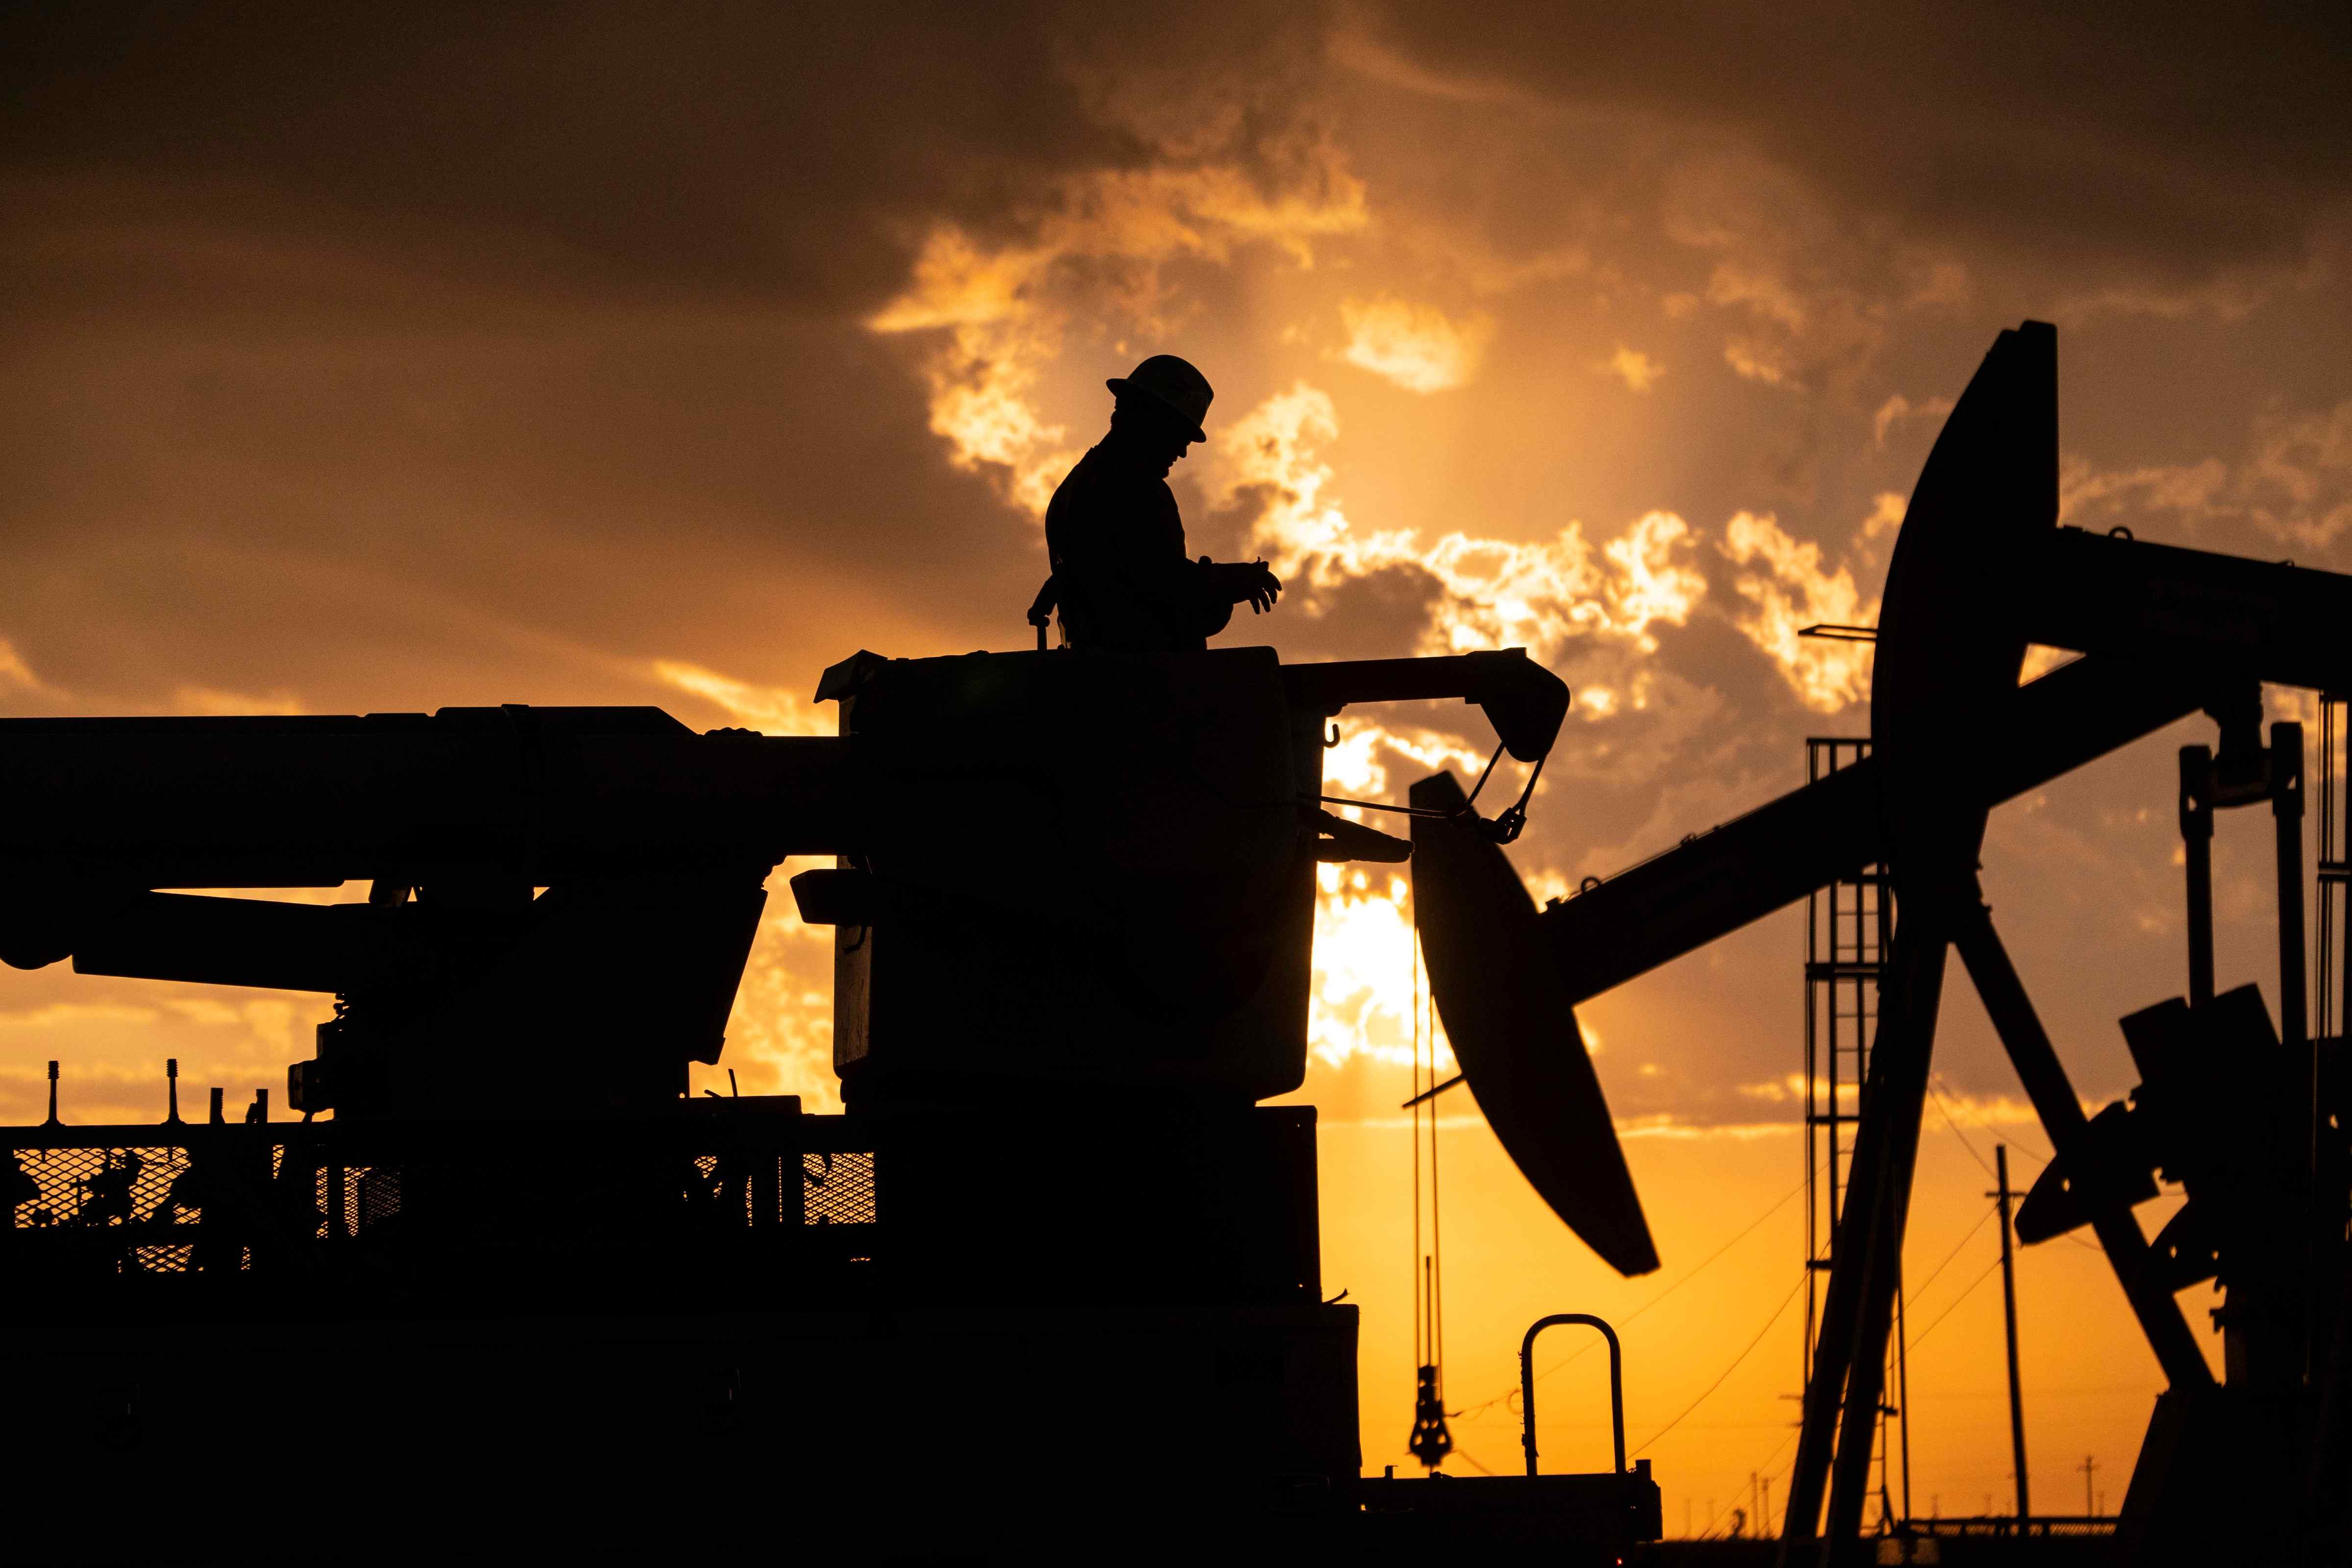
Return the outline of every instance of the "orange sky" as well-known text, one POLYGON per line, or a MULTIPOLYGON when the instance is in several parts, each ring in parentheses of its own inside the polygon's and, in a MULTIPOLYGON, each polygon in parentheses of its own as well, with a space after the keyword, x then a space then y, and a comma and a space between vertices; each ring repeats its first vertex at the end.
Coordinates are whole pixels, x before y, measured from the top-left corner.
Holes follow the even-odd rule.
MULTIPOLYGON (((1804 735, 1867 730, 1867 650, 1794 639, 1811 620, 1871 620, 1899 509, 1943 414, 1998 329, 2032 315, 2059 323, 2067 517, 2206 548, 2352 570, 2347 43, 2341 14, 2055 19, 2023 5, 1901 21, 1818 10, 1485 8, 1196 6, 1155 21, 1055 5, 795 16, 724 6, 677 26, 625 8, 372 18, 289 7, 157 21, 100 5, 0 23, 9 132, 0 154, 1 711, 21 714, 409 710, 472 702, 658 702, 696 725, 817 728, 816 672, 858 647, 908 656, 1023 646, 1045 495, 1108 412, 1101 379, 1163 349, 1194 358, 1218 387, 1208 442, 1175 475, 1195 551, 1265 555, 1293 585, 1277 614, 1227 633, 1303 659, 1525 644, 1578 694, 1516 862, 1541 893, 1628 863, 1802 781, 1804 735)), ((1468 1404, 1501 1390, 1523 1324, 1544 1310, 1650 1310, 1626 1332, 1633 1441, 1666 1424, 1757 1334, 1799 1275, 1793 1202, 1688 1284, 1676 1282, 1799 1181, 1800 927, 1786 914, 1596 1001, 1584 1014, 1665 1264, 1619 1282, 1538 1207, 1458 1095, 1446 1109, 1450 1393, 1468 1404)), ((1997 815, 1984 858, 1988 895, 2084 1098, 2130 1087, 2115 1017, 2181 989, 2171 748, 2206 734, 2188 723, 1997 815)), ((1411 988, 1407 913, 1381 869, 1327 889, 1307 1100, 1323 1108, 1327 1279, 1363 1306, 1367 1461, 1402 1460, 1411 1391, 1404 1095, 1411 988)), ((303 1054, 323 999, 87 979, 0 972, 0 1116, 37 1119, 44 1059, 64 1059, 68 1120, 160 1115, 162 1059, 242 1100, 303 1054)), ((2157 1377, 2097 1258, 2064 1241, 2026 1254, 2021 1289, 2037 1498, 2081 1500, 2070 1467, 2100 1454, 2114 1504, 2157 1377)), ((1939 1322, 1914 1365, 1916 1504, 1970 1512, 2007 1493, 1994 1282, 1939 1322)), ((1798 1365, 1795 1310, 1654 1450, 1672 1525, 1744 1499, 1749 1469, 1784 1470, 1798 1365)), ((774 902, 727 1049, 743 1086, 831 1103, 828 945, 774 902)), ((1919 1331, 1992 1258, 1970 1147, 1930 1114, 1912 1253, 1919 1331)), ((2046 1149, 1972 1000, 1956 988, 1938 1052, 1939 1088, 1975 1151, 2046 1149)), ((1350 719, 1332 773, 1347 791, 1390 791, 1490 743, 1474 715, 1440 706, 1350 719)), ((2266 829, 2225 820, 2217 864, 2221 979, 2269 981, 2266 829)), ((1558 1374, 1559 1454, 1596 1453, 1597 1356, 1558 1374)), ((1499 1406, 1461 1426, 1464 1451, 1500 1469, 1517 1451, 1499 1406)))

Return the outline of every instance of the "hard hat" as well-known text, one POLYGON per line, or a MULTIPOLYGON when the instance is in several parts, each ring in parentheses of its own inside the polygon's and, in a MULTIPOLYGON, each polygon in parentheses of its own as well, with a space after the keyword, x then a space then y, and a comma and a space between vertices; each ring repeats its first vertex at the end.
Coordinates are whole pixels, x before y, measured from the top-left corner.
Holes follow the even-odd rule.
POLYGON ((1116 395, 1125 395, 1131 391, 1149 395, 1193 425, 1192 439, 1205 441, 1205 431, 1201 427, 1214 394, 1203 374, 1187 360, 1172 355, 1161 354, 1144 359, 1126 378, 1112 378, 1105 384, 1116 395))

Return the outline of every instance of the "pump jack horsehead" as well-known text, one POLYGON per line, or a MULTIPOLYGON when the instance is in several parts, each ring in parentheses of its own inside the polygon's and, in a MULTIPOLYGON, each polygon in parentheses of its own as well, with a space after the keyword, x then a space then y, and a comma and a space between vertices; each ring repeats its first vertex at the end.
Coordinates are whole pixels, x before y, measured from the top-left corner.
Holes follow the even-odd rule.
MULTIPOLYGON (((1563 1219, 1624 1274, 1656 1261, 1570 1008, 1870 864, 1885 868, 1899 911, 1786 1509, 1783 1562, 1841 1560, 1860 1529, 1947 953, 1958 951, 2057 1155, 2017 1221, 2027 1241, 2091 1226, 2167 1379, 2120 1523, 2131 1562, 2284 1560, 2343 1541, 2347 1471, 2346 1142, 2339 1042, 2307 1037, 2303 963, 2300 725, 2274 724, 2263 747, 2260 683, 2352 689, 2352 577, 2057 527, 2056 332, 2032 321, 2000 336, 1948 420, 1916 486, 1891 563, 1876 638, 1870 757, 1538 913, 1496 847, 1437 816, 1415 819, 1417 910, 1437 1003, 1469 1083, 1506 1147, 1563 1219), (2181 753, 2191 953, 2189 994, 2122 1020, 2144 1086, 2087 1121, 1987 909, 1976 872, 1990 809, 2202 709, 2220 724, 2219 759, 2199 746, 2181 753), (2279 1031, 2252 987, 2212 994, 2209 846, 2213 805, 2271 802, 2279 852, 2279 1031), (2172 1292, 2215 1277, 2226 1287, 2227 1384, 2217 1385, 2172 1292), (2133 1213, 2160 1167, 2192 1200, 2151 1247, 2133 1213), (2087 656, 2020 686, 2029 643, 2087 656), (2249 1531, 2284 1531, 2272 1556, 2249 1531)), ((1416 805, 1459 798, 1450 774, 1414 785, 1416 805)))

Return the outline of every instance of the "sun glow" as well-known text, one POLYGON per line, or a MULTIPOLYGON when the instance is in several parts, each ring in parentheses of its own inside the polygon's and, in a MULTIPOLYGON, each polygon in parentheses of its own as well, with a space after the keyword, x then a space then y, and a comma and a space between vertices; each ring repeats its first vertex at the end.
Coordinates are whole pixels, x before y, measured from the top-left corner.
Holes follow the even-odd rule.
POLYGON ((662 683, 700 698, 719 707, 743 725, 772 735, 823 735, 835 732, 834 719, 805 703, 791 689, 754 685, 687 662, 663 659, 653 662, 652 674, 662 683))
MULTIPOLYGON (((1335 1068, 1359 1058, 1401 1066, 1412 1060, 1416 996, 1423 1010, 1422 1051, 1431 1051, 1432 1020, 1424 978, 1416 978, 1417 952, 1412 926, 1410 880, 1392 868, 1327 864, 1318 868, 1318 900, 1308 1041, 1313 1058, 1335 1068)), ((1428 730, 1393 730, 1374 721, 1349 721, 1337 745, 1325 753, 1325 785, 1334 793, 1362 796, 1390 795, 1392 769, 1402 763, 1416 776, 1445 767, 1475 775, 1487 759, 1453 738, 1428 730)), ((1441 1064, 1450 1072, 1452 1058, 1441 1037, 1435 1048, 1441 1064)), ((1340 806, 1338 813, 1355 821, 1366 817, 1360 806, 1340 806)))

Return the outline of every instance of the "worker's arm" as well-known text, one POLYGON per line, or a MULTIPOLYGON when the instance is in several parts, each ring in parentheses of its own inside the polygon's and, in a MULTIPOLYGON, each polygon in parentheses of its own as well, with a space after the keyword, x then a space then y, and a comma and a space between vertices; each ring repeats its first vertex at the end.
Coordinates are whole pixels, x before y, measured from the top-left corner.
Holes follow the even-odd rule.
POLYGON ((1258 613, 1273 606, 1283 585, 1262 563, 1215 563, 1204 555, 1195 562, 1185 555, 1183 525, 1172 494, 1162 482, 1147 501, 1151 525, 1124 536, 1130 547, 1122 552, 1121 572, 1131 592, 1155 606, 1169 625, 1196 628, 1198 636, 1213 636, 1229 622, 1232 606, 1246 602, 1258 613))

